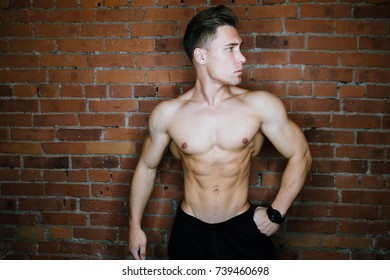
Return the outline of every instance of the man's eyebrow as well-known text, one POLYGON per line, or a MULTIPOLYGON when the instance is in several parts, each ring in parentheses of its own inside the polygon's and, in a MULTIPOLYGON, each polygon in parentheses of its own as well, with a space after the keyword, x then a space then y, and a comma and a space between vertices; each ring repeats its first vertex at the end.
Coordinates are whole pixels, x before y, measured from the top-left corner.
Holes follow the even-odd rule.
POLYGON ((243 42, 239 43, 229 43, 225 45, 225 47, 232 46, 239 46, 237 45, 242 46, 243 44, 243 42))

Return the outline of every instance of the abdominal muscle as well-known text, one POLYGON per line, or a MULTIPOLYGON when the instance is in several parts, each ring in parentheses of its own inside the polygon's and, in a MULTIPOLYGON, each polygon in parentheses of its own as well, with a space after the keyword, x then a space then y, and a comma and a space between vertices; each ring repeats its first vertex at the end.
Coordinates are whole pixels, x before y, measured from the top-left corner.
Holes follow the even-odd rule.
POLYGON ((212 150, 202 155, 190 155, 181 153, 181 157, 185 177, 184 184, 184 197, 181 206, 184 212, 201 220, 208 223, 217 223, 225 221, 246 211, 250 206, 248 200, 248 195, 249 173, 253 149, 248 147, 234 151, 223 151, 216 147, 212 150))

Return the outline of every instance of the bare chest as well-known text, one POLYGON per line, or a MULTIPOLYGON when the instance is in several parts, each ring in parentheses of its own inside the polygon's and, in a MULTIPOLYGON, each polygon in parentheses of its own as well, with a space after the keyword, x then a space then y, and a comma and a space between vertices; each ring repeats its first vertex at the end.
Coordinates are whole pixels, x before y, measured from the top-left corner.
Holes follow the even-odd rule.
POLYGON ((259 129, 260 125, 259 121, 248 112, 241 108, 239 110, 233 111, 220 110, 216 112, 207 110, 193 111, 183 111, 177 115, 174 122, 169 131, 171 138, 178 148, 184 152, 190 154, 198 154, 205 153, 214 149, 225 150, 234 150, 242 148, 249 144, 255 136, 259 129))

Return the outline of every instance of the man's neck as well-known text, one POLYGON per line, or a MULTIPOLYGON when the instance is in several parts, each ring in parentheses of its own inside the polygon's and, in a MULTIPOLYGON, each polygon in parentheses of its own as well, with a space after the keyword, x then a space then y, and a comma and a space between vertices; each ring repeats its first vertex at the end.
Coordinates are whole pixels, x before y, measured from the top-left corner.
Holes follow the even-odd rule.
POLYGON ((211 108, 217 108, 220 104, 222 102, 231 96, 230 86, 226 85, 222 85, 217 83, 207 82, 203 82, 197 78, 194 88, 193 98, 199 102, 205 103, 211 108))

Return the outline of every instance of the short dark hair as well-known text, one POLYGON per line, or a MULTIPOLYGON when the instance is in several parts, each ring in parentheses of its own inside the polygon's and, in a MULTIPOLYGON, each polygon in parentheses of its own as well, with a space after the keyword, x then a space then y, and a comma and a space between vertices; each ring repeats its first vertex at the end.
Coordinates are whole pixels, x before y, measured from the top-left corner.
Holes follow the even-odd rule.
POLYGON ((232 26, 236 28, 238 24, 238 19, 231 9, 223 5, 220 5, 215 7, 204 10, 199 13, 192 18, 187 27, 185 34, 183 38, 183 42, 184 48, 187 54, 191 61, 193 61, 194 50, 199 47, 202 48, 207 48, 214 37, 216 33, 217 28, 221 26, 227 25, 232 26))

